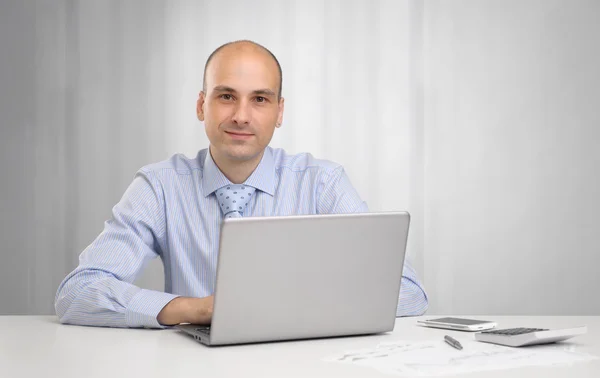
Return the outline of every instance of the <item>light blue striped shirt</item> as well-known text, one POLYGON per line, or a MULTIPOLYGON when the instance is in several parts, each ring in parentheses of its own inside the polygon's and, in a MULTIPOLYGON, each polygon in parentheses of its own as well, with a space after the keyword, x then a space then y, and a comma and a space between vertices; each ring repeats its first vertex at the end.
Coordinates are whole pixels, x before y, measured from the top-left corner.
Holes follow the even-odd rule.
MULTIPOLYGON (((174 155, 171 159, 144 167, 137 172, 133 181, 113 210, 111 219, 106 222, 103 232, 80 255, 79 266, 64 279, 58 289, 55 301, 56 312, 63 323, 119 327, 161 327, 156 318, 163 307, 177 296, 202 297, 212 295, 214 291, 220 227, 223 217, 214 193, 217 189, 231 183, 216 166, 208 150, 204 148, 193 160, 181 155, 174 155), (147 263, 158 256, 163 260, 165 277, 165 292, 142 289, 132 284, 147 263)), ((315 159, 309 154, 287 155, 284 150, 267 147, 260 163, 244 184, 257 188, 256 193, 244 211, 243 216, 271 216, 368 212, 367 204, 362 201, 340 165, 328 161, 315 159)), ((397 316, 418 315, 424 313, 428 305, 427 297, 413 269, 405 263, 397 312, 397 316)))

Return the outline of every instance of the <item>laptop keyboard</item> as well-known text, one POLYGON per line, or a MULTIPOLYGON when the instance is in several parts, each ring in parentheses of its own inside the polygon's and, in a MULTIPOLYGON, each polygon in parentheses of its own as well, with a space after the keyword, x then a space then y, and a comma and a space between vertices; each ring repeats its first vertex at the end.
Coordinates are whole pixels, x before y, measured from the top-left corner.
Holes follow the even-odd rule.
POLYGON ((201 327, 195 328, 195 331, 200 332, 207 335, 210 335, 210 326, 205 326, 201 327))

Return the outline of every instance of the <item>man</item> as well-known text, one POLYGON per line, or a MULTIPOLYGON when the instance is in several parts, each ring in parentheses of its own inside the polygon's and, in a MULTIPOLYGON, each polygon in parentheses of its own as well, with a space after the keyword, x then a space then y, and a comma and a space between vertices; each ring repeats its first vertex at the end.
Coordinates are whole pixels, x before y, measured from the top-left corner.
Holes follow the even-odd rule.
MULTIPOLYGON (((288 155, 282 150, 268 147, 275 129, 281 126, 284 108, 281 67, 273 54, 264 47, 249 41, 237 41, 219 47, 207 60, 204 73, 204 83, 197 102, 197 116, 204 123, 210 146, 191 160, 179 154, 166 161, 144 167, 137 174, 99 236, 80 256, 80 264, 59 286, 55 303, 56 312, 62 323, 120 327, 160 327, 182 323, 207 324, 211 321, 218 248, 219 226, 224 217, 367 212, 367 207, 350 183, 342 167, 331 162, 315 159, 309 154, 288 155), (165 292, 140 289, 132 284, 147 262, 158 256, 164 261, 165 292)), ((411 266, 405 265, 397 315, 421 315, 427 308, 427 298, 411 266)), ((256 293, 256 300, 260 302, 260 293, 256 293)))

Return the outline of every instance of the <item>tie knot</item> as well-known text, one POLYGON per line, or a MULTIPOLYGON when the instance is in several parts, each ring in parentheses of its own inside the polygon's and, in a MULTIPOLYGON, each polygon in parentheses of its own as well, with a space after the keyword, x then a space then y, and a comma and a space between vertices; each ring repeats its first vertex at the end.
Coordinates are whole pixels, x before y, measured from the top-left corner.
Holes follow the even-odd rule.
POLYGON ((218 189, 215 193, 221 209, 225 218, 237 217, 241 217, 242 214, 251 198, 254 195, 256 188, 243 184, 230 184, 218 189))

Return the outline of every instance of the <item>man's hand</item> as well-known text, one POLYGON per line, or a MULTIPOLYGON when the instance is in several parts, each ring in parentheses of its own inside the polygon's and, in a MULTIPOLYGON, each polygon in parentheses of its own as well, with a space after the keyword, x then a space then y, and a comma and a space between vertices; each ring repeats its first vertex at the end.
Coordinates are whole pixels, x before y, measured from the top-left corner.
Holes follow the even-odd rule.
POLYGON ((202 298, 178 297, 167 304, 160 312, 157 317, 158 322, 163 325, 174 325, 182 323, 187 323, 203 325, 209 325, 211 322, 213 310, 213 304, 214 296, 211 296, 202 298))

